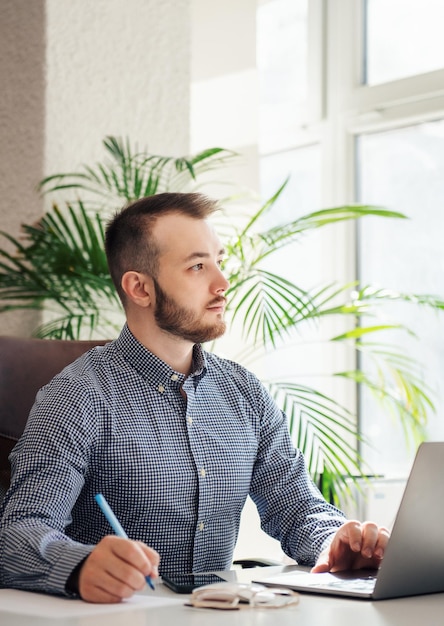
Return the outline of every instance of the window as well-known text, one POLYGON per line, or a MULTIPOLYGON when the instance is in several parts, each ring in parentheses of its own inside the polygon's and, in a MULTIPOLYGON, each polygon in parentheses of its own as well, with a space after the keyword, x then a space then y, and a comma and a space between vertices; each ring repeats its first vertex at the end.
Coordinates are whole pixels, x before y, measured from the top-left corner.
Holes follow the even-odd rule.
MULTIPOLYGON (((358 200, 376 204, 382 204, 403 212, 409 220, 389 220, 383 225, 374 221, 359 224, 358 251, 359 272, 362 282, 383 286, 391 290, 401 292, 438 294, 443 292, 444 260, 442 237, 444 230, 444 120, 414 125, 399 129, 363 135, 358 138, 357 148, 358 200)), ((412 309, 400 303, 393 303, 385 307, 386 319, 402 320, 417 335, 408 337, 395 331, 388 331, 385 341, 402 348, 411 357, 423 365, 426 375, 422 383, 428 385, 436 399, 438 416, 444 415, 444 342, 442 330, 443 319, 432 311, 412 309)), ((371 465, 387 475, 401 474, 407 460, 404 446, 394 446, 393 441, 402 441, 403 434, 399 423, 389 421, 367 391, 362 392, 360 411, 362 429, 371 440, 372 446, 367 448, 365 454, 371 465)), ((432 438, 442 436, 443 432, 439 417, 429 421, 428 432, 432 438)), ((369 359, 362 358, 367 368, 369 359)))
POLYGON ((259 74, 259 146, 264 151, 287 145, 295 129, 307 118, 307 57, 308 49, 307 45, 308 31, 307 25, 308 9, 308 0, 275 0, 259 2, 257 17, 257 62, 259 74))
POLYGON ((374 85, 444 68, 444 40, 442 34, 442 26, 444 18, 444 3, 440 0, 366 0, 365 39, 366 43, 364 72, 365 76, 364 82, 370 85, 374 85))
MULTIPOLYGON (((318 144, 262 157, 260 165, 261 197, 266 199, 272 196, 288 176, 289 182, 284 194, 274 205, 272 214, 267 217, 270 226, 279 223, 284 223, 317 209, 320 204, 320 153, 318 144)), ((322 238, 314 236, 310 238, 309 244, 295 243, 281 250, 268 259, 267 269, 295 282, 304 289, 310 289, 321 280, 319 259, 323 256, 322 238)), ((312 383, 314 374, 319 374, 319 363, 314 359, 312 346, 307 350, 306 343, 287 341, 288 349, 271 350, 265 359, 264 372, 267 379, 276 379, 287 380, 294 378, 307 384, 312 383), (298 359, 294 356, 295 345, 298 345, 298 359)))
MULTIPOLYGON (((267 195, 291 172, 291 187, 284 203, 276 208, 275 219, 287 218, 289 209, 297 212, 355 202, 377 204, 406 214, 410 220, 365 219, 352 228, 345 224, 341 236, 320 254, 315 245, 301 251, 285 250, 286 258, 302 255, 311 277, 328 273, 342 283, 357 277, 364 284, 369 283, 405 292, 443 294, 444 277, 444 255, 439 237, 444 229, 444 42, 440 29, 444 15, 444 4, 438 0, 356 0, 293 2, 270 0, 258 3, 257 39, 260 86, 259 138, 261 191, 267 195)), ((401 321, 421 337, 402 344, 412 357, 425 365, 424 375, 437 407, 437 415, 429 418, 427 438, 444 439, 444 423, 438 416, 444 409, 444 344, 440 330, 444 320, 432 312, 394 303, 383 312, 401 321)), ((362 448, 363 455, 374 471, 389 477, 407 476, 416 446, 408 446, 402 428, 377 406, 365 390, 359 396, 358 414, 363 435, 371 439, 372 446, 362 448)), ((383 340, 400 343, 399 335, 394 331, 383 340)), ((279 364, 270 355, 268 369, 273 372, 279 364)), ((370 364, 361 357, 366 368, 370 364)))

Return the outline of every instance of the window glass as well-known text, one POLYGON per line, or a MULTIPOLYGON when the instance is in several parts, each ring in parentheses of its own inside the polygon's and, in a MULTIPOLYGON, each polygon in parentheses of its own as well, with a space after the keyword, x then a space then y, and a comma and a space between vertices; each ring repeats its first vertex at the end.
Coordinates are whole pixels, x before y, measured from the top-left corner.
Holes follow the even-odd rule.
POLYGON ((444 2, 440 0, 366 0, 365 40, 364 60, 365 58, 364 83, 371 85, 379 84, 439 69, 444 67, 444 39, 442 30, 444 21, 444 2))
MULTIPOLYGON (((320 174, 320 150, 318 144, 288 151, 260 158, 260 177, 261 197, 266 200, 273 195, 288 177, 288 182, 285 189, 267 216, 266 221, 269 227, 282 223, 286 223, 314 210, 319 210, 321 201, 320 194, 321 185, 320 174)), ((304 288, 309 288, 314 280, 310 276, 310 268, 319 278, 319 256, 311 241, 306 247, 304 243, 298 244, 292 244, 270 257, 270 267, 273 271, 280 272, 286 278, 294 281, 304 288), (303 272, 298 269, 300 263, 305 268, 303 272), (306 258, 308 254, 311 261, 306 258)))
MULTIPOLYGON (((442 240, 444 229, 444 120, 390 131, 361 136, 358 140, 358 157, 359 201, 381 205, 404 213, 410 219, 363 219, 358 226, 358 252, 360 281, 364 284, 372 284, 405 293, 442 294, 444 281, 444 251, 442 240)), ((399 346, 417 361, 424 365, 424 383, 431 389, 437 410, 436 415, 430 414, 427 436, 432 439, 444 439, 444 335, 442 331, 444 320, 441 315, 416 305, 410 306, 393 302, 390 306, 385 306, 384 315, 381 319, 402 322, 414 331, 420 339, 397 331, 386 331, 381 339, 399 346)), ((406 447, 404 434, 397 420, 391 420, 387 412, 382 410, 372 396, 364 391, 361 398, 360 415, 363 434, 370 439, 372 445, 365 448, 365 456, 375 471, 391 475, 405 474, 413 458, 414 446, 406 447)), ((363 366, 370 367, 370 358, 363 358, 363 366)), ((381 321, 367 320, 372 324, 381 321)))
POLYGON ((257 61, 259 76, 260 101, 259 116, 259 143, 261 151, 266 151, 291 140, 291 129, 303 119, 307 94, 307 22, 308 0, 267 0, 260 3, 257 12, 257 61))
MULTIPOLYGON (((261 198, 269 199, 289 176, 289 181, 283 193, 266 217, 265 226, 269 227, 288 222, 320 208, 320 193, 320 149, 318 144, 261 158, 260 165, 261 198)), ((266 269, 282 276, 303 289, 309 289, 320 283, 325 257, 325 248, 318 233, 311 233, 300 241, 284 247, 266 260, 266 269)), ((267 353, 266 366, 266 376, 287 379, 295 377, 301 382, 308 382, 302 378, 312 375, 313 370, 319 371, 319 356, 311 344, 304 356, 301 350, 306 350, 299 335, 295 334, 295 339, 298 344, 298 349, 295 353, 294 344, 291 340, 286 340, 285 350, 272 350, 267 353)), ((313 331, 312 327, 304 330, 304 344, 309 344, 308 332, 313 331)))

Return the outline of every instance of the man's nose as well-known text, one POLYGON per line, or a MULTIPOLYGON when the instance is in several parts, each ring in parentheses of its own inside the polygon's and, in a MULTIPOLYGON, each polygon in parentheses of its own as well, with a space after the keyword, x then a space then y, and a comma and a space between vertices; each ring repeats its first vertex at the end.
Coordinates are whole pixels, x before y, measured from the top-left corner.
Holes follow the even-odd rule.
POLYGON ((218 268, 218 271, 217 280, 215 281, 216 289, 215 288, 216 293, 224 293, 228 290, 229 286, 229 282, 220 268, 218 268))

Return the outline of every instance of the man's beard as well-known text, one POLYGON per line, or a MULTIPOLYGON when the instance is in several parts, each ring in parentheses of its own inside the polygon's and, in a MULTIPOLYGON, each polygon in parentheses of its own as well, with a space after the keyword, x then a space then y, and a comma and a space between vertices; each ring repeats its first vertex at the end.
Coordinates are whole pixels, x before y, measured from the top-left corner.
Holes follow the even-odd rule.
MULTIPOLYGON (((226 322, 222 319, 218 320, 211 324, 204 324, 198 314, 191 310, 177 304, 175 300, 164 292, 157 281, 153 277, 156 298, 155 319, 159 327, 165 331, 188 341, 195 343, 202 343, 213 340, 223 335, 226 329, 226 322)), ((210 306, 225 302, 224 296, 218 296, 207 305, 210 306)))

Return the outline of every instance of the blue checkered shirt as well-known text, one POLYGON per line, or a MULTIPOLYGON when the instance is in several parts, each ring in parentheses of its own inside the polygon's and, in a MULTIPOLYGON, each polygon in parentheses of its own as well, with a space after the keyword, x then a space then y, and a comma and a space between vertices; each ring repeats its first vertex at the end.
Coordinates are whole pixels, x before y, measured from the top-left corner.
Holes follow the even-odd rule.
POLYGON ((3 503, 0 530, 0 581, 3 585, 63 595, 70 572, 111 529, 93 498, 98 491, 104 494, 130 538, 142 540, 161 553, 160 573, 229 569, 237 537, 241 512, 248 493, 257 505, 264 530, 280 541, 284 551, 300 563, 312 564, 345 517, 324 501, 308 476, 302 454, 291 445, 286 419, 257 377, 239 365, 206 352, 197 344, 194 349, 193 373, 186 378, 141 346, 125 325, 118 339, 79 358, 39 391, 25 431, 10 457, 13 471, 12 485, 3 503), (180 392, 181 386, 186 393, 186 400, 180 392))

